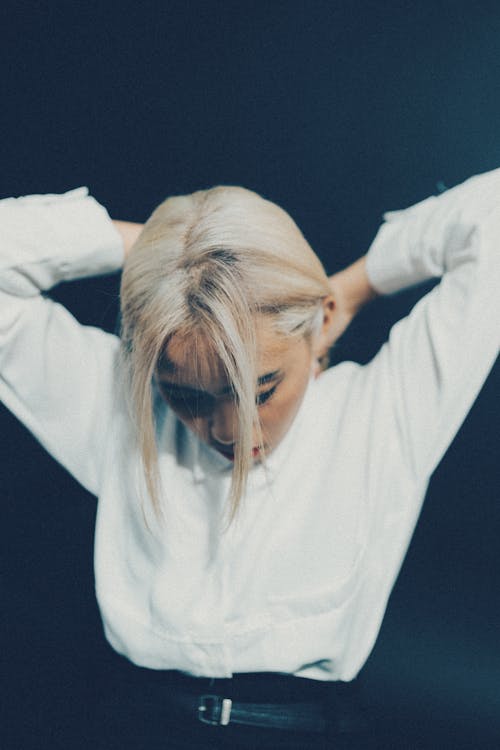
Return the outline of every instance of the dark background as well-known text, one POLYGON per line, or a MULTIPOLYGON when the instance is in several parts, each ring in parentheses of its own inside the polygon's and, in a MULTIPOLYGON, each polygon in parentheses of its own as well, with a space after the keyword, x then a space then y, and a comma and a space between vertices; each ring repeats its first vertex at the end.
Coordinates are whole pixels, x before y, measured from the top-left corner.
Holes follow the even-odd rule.
MULTIPOLYGON (((168 195, 224 183, 244 185, 285 206, 332 273, 365 253, 385 210, 404 207, 474 174, 500 166, 500 5, 496 2, 407 2, 285 1, 217 2, 25 3, 2 3, 0 14, 1 105, 0 196, 63 191, 85 184, 114 218, 144 221, 155 206, 168 195)), ((368 699, 387 724, 394 724, 393 747, 418 747, 418 736, 432 736, 431 747, 500 747, 500 605, 498 587, 500 572, 498 478, 499 371, 497 365, 453 444, 434 475, 414 539, 390 601, 378 642, 362 673, 368 699)), ((4 749, 75 747, 69 740, 111 656, 102 634, 93 588, 92 553, 95 499, 84 492, 42 449, 5 409, 1 415, 1 646, 4 749)), ((386 337, 390 327, 430 285, 377 301, 358 317, 337 347, 335 358, 368 361, 386 337)), ((114 329, 117 307, 118 276, 69 283, 53 292, 83 322, 114 329)))

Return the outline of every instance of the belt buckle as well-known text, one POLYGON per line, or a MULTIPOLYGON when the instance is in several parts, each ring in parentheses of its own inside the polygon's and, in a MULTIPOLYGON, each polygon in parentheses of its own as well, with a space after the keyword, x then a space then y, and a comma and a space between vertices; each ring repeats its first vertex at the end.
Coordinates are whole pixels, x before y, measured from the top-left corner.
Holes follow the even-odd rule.
POLYGON ((232 700, 228 698, 222 698, 216 695, 203 695, 199 697, 198 717, 201 722, 213 725, 220 725, 225 726, 229 724, 232 705, 232 700))

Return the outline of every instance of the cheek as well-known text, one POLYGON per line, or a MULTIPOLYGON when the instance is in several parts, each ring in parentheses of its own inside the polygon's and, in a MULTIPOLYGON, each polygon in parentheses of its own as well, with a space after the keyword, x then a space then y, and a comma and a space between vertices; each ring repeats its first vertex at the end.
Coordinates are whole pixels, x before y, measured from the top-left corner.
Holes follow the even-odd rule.
POLYGON ((287 431, 291 424, 300 406, 305 390, 301 388, 283 395, 275 405, 270 405, 268 409, 261 412, 261 426, 265 437, 269 441, 281 439, 287 431))

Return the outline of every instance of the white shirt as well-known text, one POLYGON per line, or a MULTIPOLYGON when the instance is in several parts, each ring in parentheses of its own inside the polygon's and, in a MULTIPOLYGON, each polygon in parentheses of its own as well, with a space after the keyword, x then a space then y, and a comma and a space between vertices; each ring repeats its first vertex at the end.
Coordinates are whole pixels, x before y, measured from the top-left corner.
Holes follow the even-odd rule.
POLYGON ((375 642, 390 593, 409 544, 430 477, 467 414, 495 360, 499 348, 500 268, 500 169, 471 179, 438 197, 432 197, 404 211, 388 213, 369 251, 366 265, 372 285, 381 293, 390 293, 432 277, 444 277, 390 332, 389 340, 367 366, 345 361, 311 381, 293 426, 269 459, 269 476, 260 465, 253 466, 239 518, 224 536, 219 534, 232 465, 186 430, 162 400, 155 399, 160 467, 164 488, 165 529, 159 529, 146 501, 144 507, 152 532, 145 527, 140 498, 145 495, 138 452, 118 369, 119 341, 115 336, 78 323, 65 308, 39 293, 60 281, 120 270, 123 257, 122 242, 106 211, 82 187, 64 194, 0 200, 0 372, 0 393, 6 405, 79 482, 98 497, 95 549, 96 591, 107 639, 116 650, 138 665, 158 669, 176 669, 198 676, 229 677, 235 672, 277 671, 320 680, 352 680, 362 667, 375 642))

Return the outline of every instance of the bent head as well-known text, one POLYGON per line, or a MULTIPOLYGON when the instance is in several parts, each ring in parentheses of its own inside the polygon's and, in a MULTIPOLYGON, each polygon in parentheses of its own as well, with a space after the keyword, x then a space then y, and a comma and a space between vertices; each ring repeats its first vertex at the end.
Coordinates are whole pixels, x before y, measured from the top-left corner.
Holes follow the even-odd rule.
MULTIPOLYGON (((182 421, 206 443, 234 461, 240 440, 239 400, 222 362, 203 333, 196 330, 187 334, 177 334, 170 340, 159 363, 156 376, 160 392, 182 421)), ((289 341, 286 337, 275 332, 269 319, 259 314, 254 317, 257 348, 257 373, 252 390, 257 414, 252 425, 250 455, 254 460, 270 453, 280 442, 290 426, 302 400, 314 364, 309 343, 303 336, 289 341)))
POLYGON ((252 461, 264 459, 282 440, 297 413, 316 361, 326 355, 334 304, 322 265, 289 215, 276 205, 241 187, 219 187, 185 196, 169 198, 155 210, 145 226, 123 269, 121 293, 123 349, 130 374, 130 385, 149 492, 158 505, 158 481, 152 408, 152 385, 155 381, 163 397, 181 420, 205 442, 234 461, 231 497, 231 516, 236 511, 252 461))

